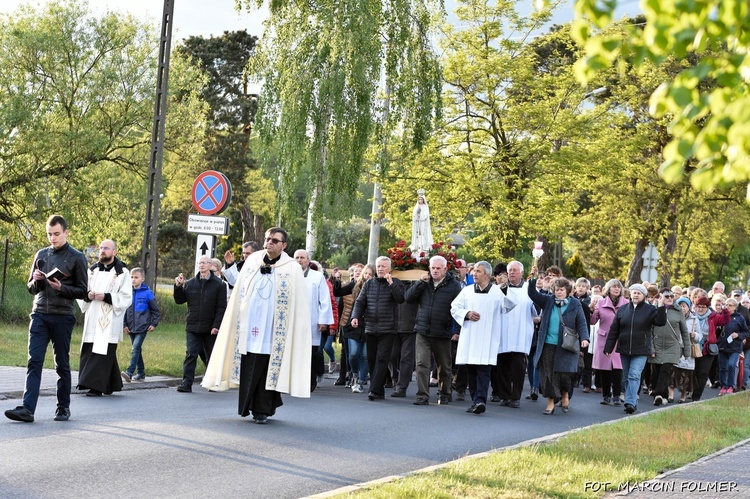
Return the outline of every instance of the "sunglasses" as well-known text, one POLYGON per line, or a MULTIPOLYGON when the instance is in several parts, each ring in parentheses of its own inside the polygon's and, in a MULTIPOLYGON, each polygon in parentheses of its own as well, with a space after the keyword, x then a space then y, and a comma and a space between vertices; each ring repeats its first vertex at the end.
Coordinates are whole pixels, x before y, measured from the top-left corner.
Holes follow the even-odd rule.
POLYGON ((274 244, 275 244, 286 243, 284 242, 286 241, 275 238, 265 238, 265 242, 270 242, 274 244))

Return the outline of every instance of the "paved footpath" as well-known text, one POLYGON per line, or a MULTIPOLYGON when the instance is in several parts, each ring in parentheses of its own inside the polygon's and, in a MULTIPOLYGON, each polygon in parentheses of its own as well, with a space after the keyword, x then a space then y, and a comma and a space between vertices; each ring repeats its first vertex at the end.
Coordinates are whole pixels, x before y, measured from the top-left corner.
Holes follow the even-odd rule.
MULTIPOLYGON (((588 484, 591 491, 609 491, 608 497, 626 497, 630 499, 650 497, 659 497, 660 499, 692 497, 699 498, 738 498, 750 497, 750 439, 677 469, 670 471, 650 481, 606 486, 599 483, 588 484)), ((18 399, 22 398, 26 369, 25 367, 0 366, 0 400, 18 399)), ((178 378, 163 376, 150 376, 143 382, 124 383, 123 390, 163 388, 177 385, 182 381, 178 378)), ((56 387, 56 372, 52 369, 43 369, 41 391, 41 396, 54 396, 56 387)), ((72 375, 73 393, 83 393, 75 388, 79 373, 73 370, 72 375)), ((318 495, 323 498, 334 492, 342 492, 342 489, 318 495)), ((355 489, 368 484, 359 484, 346 490, 355 489)))

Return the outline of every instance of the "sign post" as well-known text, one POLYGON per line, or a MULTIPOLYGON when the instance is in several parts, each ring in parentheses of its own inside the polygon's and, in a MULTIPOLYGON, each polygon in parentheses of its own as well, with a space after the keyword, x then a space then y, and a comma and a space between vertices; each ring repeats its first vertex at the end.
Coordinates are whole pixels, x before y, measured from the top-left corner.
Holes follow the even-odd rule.
POLYGON ((231 200, 232 191, 230 182, 225 175, 216 171, 210 170, 202 173, 195 179, 192 189, 192 205, 201 215, 188 214, 188 232, 199 234, 197 238, 194 276, 198 271, 198 261, 203 256, 215 257, 217 235, 227 235, 229 231, 229 219, 225 217, 212 216, 224 211, 231 200))

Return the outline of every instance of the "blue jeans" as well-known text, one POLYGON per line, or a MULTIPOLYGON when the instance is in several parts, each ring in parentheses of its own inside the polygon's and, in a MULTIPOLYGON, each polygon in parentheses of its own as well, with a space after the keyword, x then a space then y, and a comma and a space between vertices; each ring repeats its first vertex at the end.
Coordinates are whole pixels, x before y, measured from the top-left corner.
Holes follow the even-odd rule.
POLYGON ((335 352, 333 347, 333 343, 336 337, 330 334, 326 339, 325 343, 323 347, 323 351, 328 355, 331 362, 333 362, 336 360, 335 356, 335 352))
POLYGON ((76 318, 72 315, 44 314, 33 311, 29 328, 28 355, 27 373, 23 398, 23 406, 33 414, 36 408, 40 389, 42 370, 48 344, 52 342, 53 354, 57 376, 57 398, 59 407, 69 408, 70 404, 71 382, 71 374, 69 360, 69 356, 72 332, 76 318))
POLYGON ((142 345, 147 335, 146 331, 141 333, 129 333, 132 345, 131 354, 131 359, 128 367, 126 371, 128 375, 132 376, 135 373, 145 376, 145 368, 142 355, 142 345))
POLYGON ((745 351, 744 367, 743 372, 743 380, 742 387, 747 387, 750 376, 750 350, 745 351))
POLYGON ((347 339, 349 352, 349 361, 352 373, 357 374, 361 384, 361 382, 366 380, 368 375, 367 346, 365 341, 359 341, 351 338, 347 339))
POLYGON ((641 374, 647 362, 647 356, 643 355, 629 355, 621 353, 622 371, 622 383, 625 394, 625 403, 637 408, 638 398, 638 394, 641 384, 641 374))
POLYGON ((720 351, 718 356, 720 385, 724 389, 732 387, 734 390, 737 380, 737 365, 739 358, 739 352, 726 352, 720 351))

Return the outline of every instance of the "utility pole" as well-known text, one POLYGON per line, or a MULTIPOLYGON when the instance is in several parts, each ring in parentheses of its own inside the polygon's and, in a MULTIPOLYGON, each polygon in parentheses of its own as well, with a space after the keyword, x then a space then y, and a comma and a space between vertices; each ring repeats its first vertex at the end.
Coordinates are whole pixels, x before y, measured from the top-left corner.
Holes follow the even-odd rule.
POLYGON ((161 193, 161 183, 167 103, 167 96, 174 4, 173 0, 164 0, 164 4, 158 61, 154 110, 149 171, 148 176, 148 190, 146 200, 146 214, 144 224, 144 235, 142 247, 141 264, 144 270, 146 283, 155 290, 156 280, 157 252, 157 239, 161 193))

